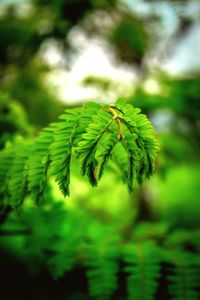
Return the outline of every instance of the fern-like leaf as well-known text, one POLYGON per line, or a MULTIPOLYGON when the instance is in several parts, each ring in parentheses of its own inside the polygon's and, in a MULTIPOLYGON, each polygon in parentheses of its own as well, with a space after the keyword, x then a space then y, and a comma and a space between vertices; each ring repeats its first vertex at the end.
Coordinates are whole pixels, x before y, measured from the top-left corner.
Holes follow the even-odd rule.
POLYGON ((74 141, 76 134, 76 127, 77 127, 80 114, 80 108, 75 108, 77 109, 66 110, 64 114, 60 116, 61 122, 57 123, 57 127, 54 133, 54 140, 50 147, 51 159, 52 162, 50 166, 51 170, 51 174, 55 176, 55 179, 58 184, 61 191, 65 196, 69 194, 70 172, 70 166, 72 153, 72 149, 74 141))
POLYGON ((158 279, 160 275, 160 258, 161 260, 160 252, 156 245, 151 242, 146 242, 139 245, 134 245, 127 247, 126 252, 124 259, 126 264, 125 270, 128 274, 127 280, 127 284, 128 300, 153 300, 155 295, 158 284, 158 279))
POLYGON ((16 153, 15 154, 15 158, 12 166, 10 170, 8 188, 9 186, 10 201, 10 205, 13 207, 18 207, 23 201, 26 194, 27 186, 27 163, 29 156, 32 152, 32 143, 27 143, 23 142, 23 144, 16 145, 15 149, 16 153))
POLYGON ((91 246, 87 253, 88 259, 86 263, 87 269, 86 273, 88 280, 89 292, 90 296, 94 299, 101 300, 105 300, 110 299, 112 295, 117 288, 117 281, 118 263, 117 259, 118 253, 116 247, 110 247, 105 248, 103 252, 101 247, 95 246, 91 246))
POLYGON ((69 195, 70 173, 71 162, 73 153, 75 152, 80 161, 81 171, 83 175, 87 175, 91 184, 96 186, 103 173, 105 165, 112 156, 114 150, 114 159, 122 168, 123 179, 128 183, 129 190, 132 191, 137 180, 148 178, 153 174, 155 167, 155 163, 159 148, 156 140, 153 135, 153 130, 151 125, 146 116, 140 114, 140 110, 122 102, 115 105, 102 105, 90 102, 86 104, 81 108, 70 109, 66 110, 64 114, 60 116, 60 121, 47 129, 44 129, 40 136, 36 139, 31 147, 28 145, 16 146, 16 152, 13 166, 7 167, 0 162, 0 178, 2 182, 0 192, 6 189, 7 174, 4 179, 4 173, 9 174, 9 188, 12 200, 14 206, 20 204, 20 194, 23 198, 23 189, 25 192, 26 178, 26 173, 28 173, 28 190, 35 201, 39 202, 41 201, 46 182, 49 168, 50 170, 49 174, 53 175, 61 191, 65 196, 69 195), (121 156, 113 149, 119 149, 123 151, 121 156), (124 158, 127 158, 128 163, 124 164, 124 158), (119 157, 116 161, 116 153, 119 157), (28 165, 26 161, 29 157, 28 165))
POLYGON ((108 133, 105 140, 101 144, 101 146, 97 154, 97 165, 95 171, 95 177, 97 181, 102 177, 105 166, 110 157, 111 157, 112 151, 115 145, 117 144, 118 140, 115 131, 111 132, 113 133, 108 133))
POLYGON ((7 144, 7 145, 3 151, 1 151, 0 156, 0 193, 1 194, 5 192, 7 186, 7 182, 10 169, 13 163, 15 156, 15 152, 14 148, 12 144, 7 144))
POLYGON ((142 180, 142 177, 144 174, 147 179, 154 173, 155 169, 155 164, 156 160, 159 150, 159 145, 157 141, 153 135, 153 128, 151 124, 145 115, 140 113, 140 109, 136 108, 129 104, 125 104, 127 105, 121 106, 116 105, 116 109, 122 112, 121 115, 121 120, 127 127, 131 133, 136 134, 137 138, 136 140, 136 144, 140 151, 140 162, 138 178, 142 180))
POLYGON ((139 166, 139 150, 135 142, 135 141, 137 137, 135 134, 129 134, 125 136, 122 142, 122 143, 124 147, 127 152, 128 156, 128 166, 127 181, 129 190, 132 191, 134 188, 136 182, 139 166))
POLYGON ((97 113, 101 108, 101 105, 97 103, 92 102, 88 102, 84 104, 81 110, 81 113, 77 129, 76 130, 76 134, 75 145, 78 146, 78 144, 81 140, 82 138, 82 134, 85 133, 86 129, 92 121, 92 119, 97 113))
POLYGON ((82 138, 78 145, 77 152, 77 154, 80 159, 82 173, 83 175, 87 174, 90 182, 93 186, 97 185, 97 181, 95 177, 95 170, 97 166, 97 161, 95 155, 97 147, 97 145, 105 133, 109 128, 113 121, 112 117, 108 112, 101 110, 99 110, 96 115, 92 117, 92 121, 88 126, 85 133, 83 133, 82 138))
POLYGON ((169 284, 169 293, 171 297, 171 300, 198 300, 200 295, 198 291, 200 286, 199 283, 199 265, 197 264, 196 255, 181 250, 171 252, 172 259, 171 262, 173 265, 173 274, 168 276, 169 284))
POLYGON ((53 130, 54 130, 53 126, 52 126, 43 130, 40 135, 36 140, 34 144, 33 153, 30 158, 29 160, 28 169, 28 188, 34 201, 39 204, 41 202, 43 195, 45 184, 47 180, 47 172, 50 161, 50 158, 49 147, 52 142, 53 138, 53 130))

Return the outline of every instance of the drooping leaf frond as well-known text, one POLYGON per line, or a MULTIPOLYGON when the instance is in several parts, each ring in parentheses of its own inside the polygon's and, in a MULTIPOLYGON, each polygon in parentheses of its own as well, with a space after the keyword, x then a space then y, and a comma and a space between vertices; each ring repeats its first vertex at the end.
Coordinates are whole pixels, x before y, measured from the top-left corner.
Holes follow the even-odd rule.
POLYGON ((23 201, 26 194, 27 180, 27 170, 28 172, 27 163, 28 159, 32 151, 32 143, 25 143, 25 141, 24 140, 22 144, 17 144, 15 149, 16 153, 15 154, 15 158, 10 170, 8 186, 10 198, 10 205, 14 208, 19 206, 23 201))
POLYGON ((85 131, 86 131, 82 136, 82 138, 78 145, 77 152, 77 154, 80 159, 82 173, 83 175, 87 174, 90 182, 92 185, 96 185, 97 183, 95 176, 95 170, 97 166, 97 161, 95 156, 97 148, 98 143, 109 128, 109 127, 112 123, 112 117, 109 113, 102 110, 99 110, 96 115, 92 116, 92 121, 88 126, 85 131))
POLYGON ((101 108, 101 105, 97 103, 93 102, 88 102, 84 104, 81 110, 81 115, 80 117, 78 126, 76 132, 76 145, 80 142, 82 138, 82 134, 85 133, 86 129, 92 121, 93 115, 94 117, 101 108))
POLYGON ((125 136, 122 143, 124 147, 127 152, 128 156, 128 165, 127 182, 129 190, 132 191, 134 187, 138 175, 139 165, 139 149, 138 149, 136 144, 132 141, 135 141, 137 136, 134 134, 129 134, 125 136))
MULTIPOLYGON (((8 186, 11 196, 11 201, 14 206, 18 205, 23 194, 28 192, 36 202, 40 202, 43 197, 43 193, 47 179, 47 174, 54 176, 56 182, 64 196, 69 195, 70 175, 70 168, 72 159, 78 158, 80 162, 80 166, 82 175, 87 175, 90 182, 93 186, 97 185, 103 174, 106 164, 112 160, 117 163, 123 180, 127 183, 130 191, 132 191, 136 182, 150 177, 153 173, 155 169, 155 164, 159 148, 156 140, 153 134, 153 127, 145 116, 140 114, 140 110, 125 103, 119 102, 112 106, 88 102, 81 108, 68 109, 60 117, 60 121, 49 127, 43 130, 39 137, 34 141, 32 146, 24 143, 17 145, 13 144, 14 157, 13 164, 6 166, 0 159, 0 175, 2 178, 1 190, 8 186), (28 187, 27 184, 27 173, 28 175, 28 187), (10 182, 6 186, 6 181, 10 182)), ((1 155, 9 158, 8 150, 4 149, 1 155)))
POLYGON ((118 264, 117 258, 118 252, 116 247, 109 247, 102 249, 99 247, 91 247, 88 251, 88 259, 86 263, 87 270, 86 271, 86 275, 88 279, 89 292, 90 296, 94 299, 100 300, 104 300, 111 299, 112 294, 114 293, 117 288, 117 274, 119 269, 118 264))
POLYGON ((198 300, 199 298, 198 287, 199 289, 199 265, 196 263, 200 261, 196 259, 197 257, 191 253, 181 250, 172 251, 171 256, 171 261, 173 265, 172 269, 172 273, 168 277, 169 283, 169 287, 168 287, 171 300, 198 300))
POLYGON ((128 300, 153 300, 155 295, 158 284, 158 280, 160 275, 160 264, 161 258, 160 253, 158 247, 154 243, 150 242, 146 242, 140 245, 133 245, 131 248, 131 245, 126 249, 124 259, 126 263, 125 272, 129 273, 128 274, 127 280, 127 284, 128 300))
POLYGON ((66 110, 64 114, 60 116, 61 122, 58 122, 54 133, 54 138, 50 148, 51 161, 52 161, 50 168, 51 168, 51 174, 55 176, 55 179, 58 183, 60 189, 65 196, 69 195, 70 171, 70 166, 72 153, 72 149, 74 141, 76 134, 76 127, 77 127, 80 114, 80 109, 76 108, 77 109, 66 110))
POLYGON ((14 147, 10 144, 7 144, 5 148, 0 154, 0 190, 0 194, 4 193, 7 186, 8 175, 11 167, 16 156, 14 147))
POLYGON ((117 137, 114 131, 110 133, 108 133, 105 140, 101 144, 101 146, 97 154, 97 165, 95 171, 95 177, 97 181, 102 177, 105 165, 110 157, 114 147, 117 143, 117 137))
POLYGON ((28 168, 28 188, 34 201, 36 201, 36 203, 40 203, 42 199, 44 190, 45 184, 47 180, 47 171, 49 166, 50 160, 50 158, 49 147, 52 142, 53 138, 53 132, 54 128, 52 127, 48 127, 42 131, 40 135, 36 140, 34 144, 33 151, 33 153, 29 159, 28 168))
POLYGON ((154 173, 155 169, 155 164, 157 155, 159 151, 159 147, 158 143, 153 134, 153 128, 151 124, 145 115, 140 113, 140 109, 136 108, 129 104, 122 106, 115 106, 122 112, 121 117, 122 115, 122 122, 126 125, 130 132, 137 135, 136 143, 140 151, 140 162, 138 178, 144 176, 148 178, 154 173))

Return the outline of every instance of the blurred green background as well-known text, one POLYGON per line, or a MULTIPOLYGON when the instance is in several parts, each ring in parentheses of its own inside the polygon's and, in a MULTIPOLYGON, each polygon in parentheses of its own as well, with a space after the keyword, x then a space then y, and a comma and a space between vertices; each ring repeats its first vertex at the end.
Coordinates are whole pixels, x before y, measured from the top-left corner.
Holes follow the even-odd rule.
MULTIPOLYGON (((70 198, 63 198, 51 177, 42 206, 38 208, 27 198, 22 208, 14 213, 9 207, 1 209, 0 220, 0 262, 1 268, 0 283, 4 299, 90 299, 87 289, 84 260, 90 255, 96 261, 95 254, 89 254, 92 249, 99 253, 100 249, 118 249, 131 243, 138 243, 152 241, 158 246, 169 245, 173 249, 183 249, 193 255, 200 251, 200 51, 200 2, 196 0, 189 1, 99 0, 6 0, 0 0, 0 148, 3 149, 6 143, 20 135, 30 139, 34 138, 42 128, 57 120, 60 113, 67 107, 78 106, 89 100, 108 103, 113 103, 119 98, 124 98, 147 114, 154 126, 161 148, 154 177, 137 188, 133 194, 129 194, 119 175, 109 169, 98 187, 93 189, 80 175, 76 165, 73 171, 70 198)), ((120 268, 118 290, 111 299, 127 299, 125 295, 126 285, 124 276, 120 268)), ((166 283, 161 275, 156 299, 169 299, 168 292, 163 295, 162 290, 166 288, 166 283)), ((91 296, 91 287, 94 283, 89 283, 91 296)), ((190 297, 181 299, 198 299, 190 297)), ((121 258, 117 258, 122 265, 121 258)))

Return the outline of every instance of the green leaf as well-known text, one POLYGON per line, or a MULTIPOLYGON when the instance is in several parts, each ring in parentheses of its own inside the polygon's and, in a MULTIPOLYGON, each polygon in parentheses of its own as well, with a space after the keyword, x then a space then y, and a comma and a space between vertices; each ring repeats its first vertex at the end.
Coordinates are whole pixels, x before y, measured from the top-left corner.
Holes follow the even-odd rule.
POLYGON ((112 151, 114 147, 117 143, 118 141, 117 136, 115 131, 111 133, 109 133, 107 134, 106 139, 102 144, 99 151, 98 150, 97 161, 98 161, 97 164, 95 171, 95 177, 97 181, 102 177, 105 165, 111 156, 112 151))
POLYGON ((124 259, 126 264, 125 268, 125 272, 128 274, 127 279, 127 284, 128 300, 139 300, 143 299, 148 300, 154 300, 155 294, 158 286, 160 274, 160 268, 161 254, 160 249, 152 242, 148 241, 138 245, 128 245, 125 251, 124 259))
POLYGON ((196 255, 190 253, 182 250, 178 250, 170 250, 169 257, 171 256, 170 263, 174 265, 171 269, 172 273, 168 276, 169 284, 168 289, 172 300, 178 299, 181 300, 199 300, 198 286, 199 288, 199 267, 197 264, 196 255))
POLYGON ((13 144, 10 144, 10 142, 0 154, 0 190, 0 194, 5 192, 5 191, 7 187, 8 176, 12 165, 15 158, 15 150, 13 144))
POLYGON ((33 199, 38 203, 42 199, 47 180, 48 171, 50 168, 50 174, 54 176, 58 184, 61 191, 65 196, 69 195, 70 173, 70 167, 74 151, 80 162, 81 171, 82 175, 87 175, 90 182, 93 186, 97 185, 98 180, 102 177, 105 166, 109 159, 114 158, 113 162, 117 162, 118 168, 121 169, 122 176, 127 182, 130 192, 134 189, 136 182, 151 177, 155 169, 155 164, 159 149, 158 143, 155 139, 152 126, 146 116, 140 113, 140 109, 135 108, 131 105, 120 100, 114 105, 99 104, 91 102, 87 103, 81 108, 68 109, 59 117, 60 121, 42 131, 41 135, 36 139, 31 147, 24 144, 13 146, 9 153, 2 151, 0 155, 0 178, 2 182, 0 193, 7 190, 8 185, 14 205, 18 205, 23 198, 23 193, 27 192, 26 185, 26 176, 28 172, 28 189, 33 199), (115 149, 121 150, 117 154, 115 149), (127 164, 124 163, 127 157, 127 164), (11 152, 16 151, 16 155, 11 152), (28 165, 26 161, 29 157, 28 165), (5 162, 2 162, 4 156, 5 162), (121 147, 117 147, 120 143, 121 147), (124 149, 122 152, 122 145, 124 149))
POLYGON ((43 129, 43 130, 40 135, 35 141, 33 155, 30 157, 28 165, 28 188, 34 201, 39 204, 41 201, 43 197, 44 188, 47 181, 47 171, 49 166, 50 160, 50 158, 49 147, 53 140, 53 130, 54 130, 53 126, 43 129))
POLYGON ((88 282, 90 296, 95 299, 99 299, 106 300, 111 299, 112 294, 114 293, 117 288, 117 273, 119 269, 118 264, 117 257, 118 253, 116 250, 116 248, 112 249, 112 246, 107 246, 109 247, 104 248, 104 252, 98 245, 93 245, 88 249, 87 254, 87 259, 85 263, 87 269, 86 274, 88 282))
POLYGON ((99 110, 96 115, 92 116, 92 121, 88 126, 85 131, 86 132, 82 134, 81 139, 76 150, 76 152, 80 160, 81 166, 81 170, 83 175, 87 174, 88 177, 92 185, 95 186, 97 183, 95 176, 95 169, 97 165, 97 161, 95 155, 97 147, 97 146, 99 142, 103 136, 108 130, 113 121, 112 117, 109 113, 102 110, 99 110))
POLYGON ((136 183, 137 176, 138 174, 140 158, 139 154, 140 154, 139 150, 135 142, 137 137, 135 134, 127 134, 122 141, 122 144, 127 152, 128 156, 128 166, 127 181, 129 190, 131 191, 133 190, 136 183))
POLYGON ((77 128, 80 115, 80 111, 79 107, 74 109, 64 111, 66 112, 59 118, 64 121, 57 123, 56 128, 54 132, 54 138, 52 143, 49 148, 51 161, 50 170, 51 168, 51 174, 55 176, 55 179, 58 184, 61 191, 65 196, 69 195, 70 173, 70 166, 72 153, 72 149, 74 141, 76 134, 76 128, 77 128))
POLYGON ((11 167, 10 171, 8 187, 9 187, 10 200, 10 204, 13 208, 17 207, 22 204, 23 201, 26 194, 27 188, 27 162, 29 157, 33 150, 32 151, 33 144, 29 142, 29 143, 22 142, 24 143, 22 144, 16 145, 15 149, 16 153, 15 159, 12 166, 11 167))

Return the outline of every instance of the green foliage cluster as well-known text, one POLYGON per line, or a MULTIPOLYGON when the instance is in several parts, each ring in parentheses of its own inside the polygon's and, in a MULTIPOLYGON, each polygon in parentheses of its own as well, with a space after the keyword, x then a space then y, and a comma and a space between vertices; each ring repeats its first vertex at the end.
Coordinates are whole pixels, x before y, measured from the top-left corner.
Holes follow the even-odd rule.
POLYGON ((113 299, 121 286, 121 275, 125 276, 126 286, 126 298, 132 300, 154 300, 163 281, 168 282, 165 292, 170 300, 198 300, 200 252, 199 230, 174 230, 168 225, 160 223, 143 223, 135 224, 128 236, 119 225, 117 221, 105 224, 84 211, 66 209, 63 202, 51 202, 51 193, 49 189, 49 178, 54 177, 60 189, 64 196, 69 195, 70 174, 71 164, 76 158, 79 162, 82 175, 86 175, 92 186, 96 186, 103 174, 106 164, 112 160, 108 166, 112 169, 114 163, 121 171, 121 175, 131 191, 137 182, 150 177, 155 169, 155 162, 159 149, 158 144, 153 134, 152 126, 145 115, 131 105, 121 100, 112 105, 102 105, 95 103, 86 103, 82 108, 67 109, 60 117, 59 121, 42 130, 39 136, 32 142, 19 139, 9 144, 0 152, 0 180, 1 184, 0 193, 3 200, 2 206, 11 205, 14 210, 8 221, 0 228, 0 235, 10 230, 24 232, 21 244, 15 247, 19 252, 22 260, 36 270, 45 265, 56 280, 82 266, 87 279, 88 291, 90 299, 104 300, 113 299), (37 203, 43 202, 47 204, 39 208, 29 204, 31 198, 37 203), (26 201, 19 215, 16 219, 16 208, 21 205, 26 196, 26 201))
POLYGON ((31 272, 38 272, 45 265, 54 278, 58 280, 71 274, 74 270, 83 270, 87 279, 85 283, 88 287, 88 294, 85 299, 115 299, 115 295, 123 285, 124 293, 123 299, 146 300, 158 299, 157 294, 161 288, 166 295, 164 299, 195 300, 199 299, 200 238, 200 231, 196 229, 192 230, 174 229, 164 223, 145 223, 135 224, 128 239, 119 229, 117 221, 106 224, 81 210, 69 210, 64 207, 64 202, 52 202, 47 198, 48 202, 43 207, 39 208, 32 205, 25 206, 18 220, 14 215, 10 217, 9 223, 5 224, 1 229, 16 232, 24 230, 24 234, 19 243, 16 238, 16 248, 21 260, 29 266, 31 272), (167 286, 162 286, 162 281, 167 282, 167 286), (194 249, 192 253, 188 248, 194 249))
POLYGON ((3 196, 7 195, 8 204, 14 207, 19 206, 28 192, 38 204, 43 196, 48 174, 53 175, 61 191, 65 196, 69 195, 70 173, 70 168, 71 162, 74 158, 78 158, 80 162, 81 174, 87 176, 92 186, 96 186, 102 175, 106 164, 111 157, 116 145, 118 146, 115 160, 117 164, 121 158, 117 157, 118 154, 125 158, 125 163, 122 169, 123 175, 128 185, 130 191, 132 191, 135 185, 137 180, 141 181, 145 178, 149 178, 153 173, 155 169, 155 164, 159 148, 158 144, 153 134, 153 129, 151 124, 145 115, 140 114, 140 110, 119 100, 115 105, 102 105, 95 103, 87 103, 81 108, 68 109, 60 117, 60 121, 51 125, 42 131, 38 138, 33 142, 28 143, 23 141, 18 141, 14 144, 10 144, 1 152, 0 169, 0 174, 2 178, 3 196))

